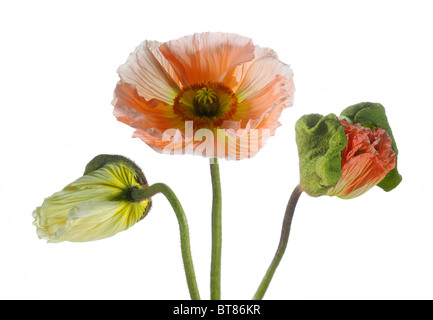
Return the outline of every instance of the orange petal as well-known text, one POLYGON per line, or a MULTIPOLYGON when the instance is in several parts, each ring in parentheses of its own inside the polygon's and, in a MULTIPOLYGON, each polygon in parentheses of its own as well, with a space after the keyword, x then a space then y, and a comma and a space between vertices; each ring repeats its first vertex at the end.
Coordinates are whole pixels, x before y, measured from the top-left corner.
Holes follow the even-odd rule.
POLYGON ((342 153, 342 176, 335 186, 329 190, 328 195, 348 199, 356 197, 364 193, 381 181, 386 175, 391 170, 395 167, 395 163, 396 157, 391 145, 391 138, 386 131, 378 127, 373 130, 369 128, 363 127, 359 124, 351 125, 342 120, 341 123, 345 129, 347 144, 342 153))
POLYGON ((147 101, 139 95, 134 85, 133 85, 119 81, 115 89, 113 102, 114 108, 114 114, 118 120, 138 129, 148 129, 152 128, 160 132, 164 132, 167 128, 177 128, 182 125, 181 121, 173 112, 171 106, 161 101, 154 99, 147 101))
POLYGON ((212 33, 208 32, 188 36, 175 40, 169 41, 160 46, 160 50, 164 56, 171 64, 183 85, 189 85, 198 83, 215 82, 222 82, 229 70, 241 63, 249 61, 254 58, 254 46, 251 39, 234 34, 228 33, 212 33))
POLYGON ((353 158, 342 167, 342 177, 333 188, 329 190, 328 195, 333 196, 337 196, 344 199, 349 199, 354 198, 364 193, 381 181, 389 171, 384 169, 375 155, 368 153, 364 153, 353 158))

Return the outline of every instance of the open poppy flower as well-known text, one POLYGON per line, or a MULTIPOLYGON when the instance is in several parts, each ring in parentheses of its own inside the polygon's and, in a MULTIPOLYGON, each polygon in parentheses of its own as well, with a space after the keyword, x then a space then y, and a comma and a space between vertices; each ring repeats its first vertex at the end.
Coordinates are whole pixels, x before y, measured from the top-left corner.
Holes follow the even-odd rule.
POLYGON ((241 159, 252 156, 260 150, 267 138, 273 135, 280 124, 278 119, 283 109, 292 106, 294 93, 293 73, 289 66, 281 62, 273 50, 255 46, 251 39, 239 35, 227 33, 199 33, 163 43, 155 41, 143 41, 129 56, 125 64, 121 65, 118 70, 120 79, 115 89, 113 102, 115 115, 118 120, 136 129, 133 136, 141 139, 155 150, 162 153, 177 154, 193 153, 216 158, 241 159))

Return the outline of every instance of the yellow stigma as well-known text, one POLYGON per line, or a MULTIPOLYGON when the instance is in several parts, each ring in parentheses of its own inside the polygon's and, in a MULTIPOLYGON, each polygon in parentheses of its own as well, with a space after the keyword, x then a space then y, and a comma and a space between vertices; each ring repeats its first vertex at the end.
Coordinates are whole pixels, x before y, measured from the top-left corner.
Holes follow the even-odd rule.
POLYGON ((212 89, 206 88, 208 87, 204 87, 197 91, 195 97, 193 101, 194 110, 195 110, 198 116, 213 117, 217 115, 220 105, 218 97, 216 92, 212 89))
POLYGON ((196 98, 198 102, 204 104, 211 104, 217 99, 218 99, 217 95, 215 91, 206 87, 201 88, 203 89, 197 91, 196 93, 195 100, 196 98))

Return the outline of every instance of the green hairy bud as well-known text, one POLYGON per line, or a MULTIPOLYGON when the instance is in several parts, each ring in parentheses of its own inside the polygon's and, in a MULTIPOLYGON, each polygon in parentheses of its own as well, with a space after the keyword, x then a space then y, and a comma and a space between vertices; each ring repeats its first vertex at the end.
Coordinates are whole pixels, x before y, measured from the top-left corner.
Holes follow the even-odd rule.
POLYGON ((309 114, 302 117, 297 121, 295 126, 296 136, 296 142, 298 147, 300 174, 300 182, 303 189, 310 195, 316 197, 326 195, 329 189, 336 185, 342 174, 341 169, 341 153, 347 143, 344 128, 337 117, 333 114, 325 116, 317 114, 309 114))

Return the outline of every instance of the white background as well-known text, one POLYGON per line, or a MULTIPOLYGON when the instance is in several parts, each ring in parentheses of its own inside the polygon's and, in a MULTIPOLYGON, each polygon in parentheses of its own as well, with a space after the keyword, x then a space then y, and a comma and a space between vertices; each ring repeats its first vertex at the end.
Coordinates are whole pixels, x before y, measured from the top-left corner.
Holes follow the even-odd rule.
POLYGON ((166 41, 196 32, 213 31, 233 32, 252 38, 256 45, 273 48, 282 60, 294 69, 296 90, 294 107, 284 111, 276 134, 254 158, 240 161, 220 161, 223 201, 222 299, 251 299, 273 256, 279 240, 281 223, 288 198, 299 180, 294 124, 305 113, 338 114, 344 107, 363 101, 381 102, 385 107, 400 151, 398 165, 404 181, 389 194, 377 188, 354 200, 325 197, 313 198, 303 194, 299 200, 286 253, 266 294, 265 299, 433 299, 433 217, 431 187, 433 84, 432 5, 427 1, 119 1, 2 1, 0 5, 1 48, 0 53, 0 144, 0 299, 189 299, 180 252, 178 224, 168 202, 160 195, 154 197, 153 208, 145 219, 128 230, 108 239, 89 243, 48 244, 37 238, 31 213, 43 200, 80 176, 89 160, 99 153, 123 154, 136 161, 151 183, 164 182, 172 187, 183 204, 189 223, 193 258, 202 299, 209 299, 211 187, 208 160, 197 156, 171 156, 158 154, 140 140, 131 138, 133 129, 117 121, 112 114, 112 93, 118 79, 116 69, 136 46, 145 39, 166 41))

